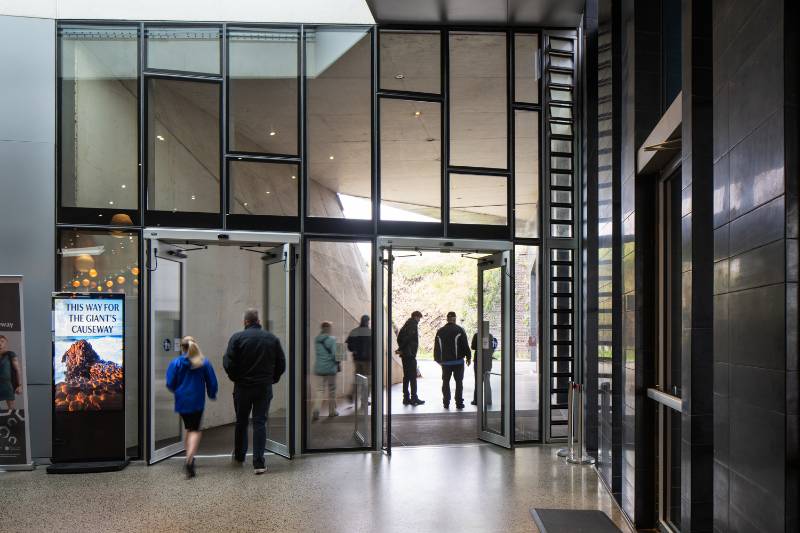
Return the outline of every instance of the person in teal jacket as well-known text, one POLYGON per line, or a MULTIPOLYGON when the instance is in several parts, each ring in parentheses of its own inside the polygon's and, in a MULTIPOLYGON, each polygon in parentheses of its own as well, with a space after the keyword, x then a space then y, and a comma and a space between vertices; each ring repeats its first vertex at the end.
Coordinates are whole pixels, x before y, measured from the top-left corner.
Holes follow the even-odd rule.
POLYGON ((336 338, 331 335, 332 323, 324 320, 321 325, 321 331, 314 340, 315 352, 314 372, 318 377, 318 393, 313 406, 312 415, 313 420, 318 420, 320 408, 324 398, 328 400, 329 417, 334 417, 340 415, 336 409, 336 378, 340 367, 336 357, 336 338))

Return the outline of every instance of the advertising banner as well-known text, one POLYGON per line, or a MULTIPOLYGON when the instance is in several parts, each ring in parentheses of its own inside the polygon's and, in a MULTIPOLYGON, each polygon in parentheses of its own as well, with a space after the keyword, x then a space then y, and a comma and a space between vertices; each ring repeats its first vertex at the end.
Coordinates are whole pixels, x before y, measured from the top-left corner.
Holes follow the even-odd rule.
POLYGON ((0 470, 31 469, 29 429, 27 421, 27 395, 23 319, 22 276, 0 276, 0 470))
POLYGON ((124 459, 125 455, 124 442, 124 327, 124 294, 59 293, 54 295, 53 308, 53 462, 124 459))

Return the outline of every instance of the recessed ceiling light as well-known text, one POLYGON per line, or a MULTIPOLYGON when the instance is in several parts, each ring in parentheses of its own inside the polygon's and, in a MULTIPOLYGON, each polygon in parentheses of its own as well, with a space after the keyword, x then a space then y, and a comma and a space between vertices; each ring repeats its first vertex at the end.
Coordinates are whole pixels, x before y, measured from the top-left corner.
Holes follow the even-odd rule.
POLYGON ((247 204, 249 203, 245 202, 243 203, 244 207, 246 207, 249 205, 247 204))
POLYGON ((272 193, 270 191, 266 191, 267 196, 268 195, 272 193))
POLYGON ((269 134, 271 136, 275 136, 276 134, 276 132, 274 131, 270 131, 269 134))
POLYGON ((122 184, 121 187, 122 189, 126 189, 127 185, 126 184, 122 184))
POLYGON ((334 160, 334 155, 330 155, 329 158, 330 160, 334 160))
POLYGON ((432 142, 435 141, 435 138, 431 137, 430 137, 426 138, 427 143, 428 142, 432 142))
POLYGON ((165 141, 165 138, 161 135, 157 135, 156 138, 160 141, 165 141))
POLYGON ((294 175, 292 175, 291 178, 292 180, 296 180, 296 176, 294 175))
POLYGON ((112 200, 113 201, 109 201, 109 205, 114 205, 114 201, 112 200))
POLYGON ((414 115, 415 117, 419 117, 421 116, 421 112, 419 111, 415 111, 414 115))
POLYGON ((396 79, 400 80, 405 78, 405 75, 403 73, 399 73, 395 75, 395 79, 396 79))
POLYGON ((191 200, 195 200, 196 198, 196 196, 195 195, 191 195, 191 200))

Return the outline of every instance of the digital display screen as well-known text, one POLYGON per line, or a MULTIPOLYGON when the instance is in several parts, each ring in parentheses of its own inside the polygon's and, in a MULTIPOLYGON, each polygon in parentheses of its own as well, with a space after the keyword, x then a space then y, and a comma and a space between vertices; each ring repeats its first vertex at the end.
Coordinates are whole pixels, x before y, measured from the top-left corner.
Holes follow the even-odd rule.
POLYGON ((54 299, 54 353, 53 358, 54 380, 54 407, 57 412, 107 411, 122 411, 124 407, 124 295, 101 295, 59 296, 54 299))

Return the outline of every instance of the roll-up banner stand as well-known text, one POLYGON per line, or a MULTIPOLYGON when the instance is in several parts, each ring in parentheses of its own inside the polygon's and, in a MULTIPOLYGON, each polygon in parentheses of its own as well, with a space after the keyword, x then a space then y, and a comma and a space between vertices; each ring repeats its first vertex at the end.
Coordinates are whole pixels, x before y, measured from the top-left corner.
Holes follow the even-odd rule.
POLYGON ((128 464, 125 446, 124 303, 124 294, 104 293, 53 293, 53 345, 52 464, 47 468, 48 473, 78 473, 120 470, 128 464))
POLYGON ((28 402, 26 360, 23 321, 23 276, 0 276, 0 470, 32 470, 34 466, 31 460, 30 441, 28 418, 28 402))

